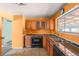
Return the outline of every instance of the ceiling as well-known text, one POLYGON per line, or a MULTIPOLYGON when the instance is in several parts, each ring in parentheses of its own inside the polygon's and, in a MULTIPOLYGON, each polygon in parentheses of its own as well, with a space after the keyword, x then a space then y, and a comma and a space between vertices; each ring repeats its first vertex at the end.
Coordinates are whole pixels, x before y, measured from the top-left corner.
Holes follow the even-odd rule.
POLYGON ((18 5, 18 3, 0 3, 0 11, 4 11, 12 13, 14 15, 23 15, 29 17, 47 17, 53 15, 55 12, 61 8, 63 8, 61 7, 65 4, 61 3, 25 3, 22 5, 18 5))

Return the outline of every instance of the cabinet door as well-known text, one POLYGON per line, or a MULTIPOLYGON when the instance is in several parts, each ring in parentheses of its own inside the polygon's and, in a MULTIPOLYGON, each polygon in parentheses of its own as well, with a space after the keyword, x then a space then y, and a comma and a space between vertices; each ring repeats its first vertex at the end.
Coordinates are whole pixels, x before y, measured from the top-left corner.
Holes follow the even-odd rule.
POLYGON ((46 21, 46 22, 45 26, 46 24, 45 28, 48 30, 50 30, 50 21, 46 21))
POLYGON ((76 3, 70 3, 64 6, 64 11, 67 12, 68 11, 77 5, 79 4, 76 3))
POLYGON ((45 25, 46 27, 46 22, 41 22, 41 27, 42 29, 46 29, 46 28, 45 25))
POLYGON ((50 56, 50 46, 48 42, 48 49, 47 47, 48 53, 50 56))
POLYGON ((31 26, 33 30, 36 30, 36 21, 31 21, 31 26))
POLYGON ((48 46, 48 37, 46 37, 46 50, 48 46))
POLYGON ((25 47, 31 47, 31 36, 26 36, 25 39, 25 47))
POLYGON ((49 28, 50 30, 54 30, 55 23, 54 20, 50 20, 49 23, 49 28))
POLYGON ((53 56, 53 48, 50 44, 50 56, 53 56))
POLYGON ((47 45, 47 41, 46 36, 43 36, 43 47, 46 48, 48 47, 46 47, 47 45))
POLYGON ((25 28, 27 29, 31 29, 31 21, 26 21, 25 28))
POLYGON ((37 21, 36 24, 36 28, 39 29, 46 29, 47 27, 46 21, 37 21))
POLYGON ((36 28, 39 29, 41 28, 40 23, 41 25, 40 21, 36 21, 36 28))

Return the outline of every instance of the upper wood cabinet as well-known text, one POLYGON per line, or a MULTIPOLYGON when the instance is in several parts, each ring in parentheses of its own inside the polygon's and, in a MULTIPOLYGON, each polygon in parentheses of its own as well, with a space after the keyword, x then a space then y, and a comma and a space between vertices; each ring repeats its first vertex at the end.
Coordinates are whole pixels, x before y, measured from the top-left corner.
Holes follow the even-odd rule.
POLYGON ((29 29, 35 30, 46 29, 46 30, 49 29, 49 24, 48 20, 42 20, 44 21, 40 20, 26 20, 25 24, 25 28, 28 30, 29 29))
POLYGON ((30 19, 25 21, 25 33, 28 34, 49 34, 54 33, 55 26, 54 23, 55 25, 54 20, 46 18, 33 18, 35 19, 30 19))
POLYGON ((79 5, 79 3, 68 3, 70 4, 66 4, 64 7, 64 11, 67 12, 68 11, 77 5, 79 5))
POLYGON ((47 21, 36 21, 36 28, 39 29, 48 29, 47 25, 48 25, 47 21))
POLYGON ((28 21, 28 19, 25 23, 25 29, 31 29, 31 21, 28 21))

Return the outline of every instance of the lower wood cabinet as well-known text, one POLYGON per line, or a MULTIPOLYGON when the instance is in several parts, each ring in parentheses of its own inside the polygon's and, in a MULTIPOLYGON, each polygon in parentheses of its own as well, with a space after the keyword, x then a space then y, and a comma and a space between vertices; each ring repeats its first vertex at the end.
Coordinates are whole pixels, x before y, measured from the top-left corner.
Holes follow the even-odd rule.
POLYGON ((32 36, 34 35, 26 35, 24 38, 24 48, 29 48, 27 47, 31 48, 29 47, 34 48, 31 46, 35 45, 39 45, 43 48, 46 48, 46 40, 45 36, 40 36, 36 35, 32 36), (35 39, 35 37, 36 37, 36 38, 35 39), (36 42, 35 43, 35 41, 36 41, 36 42), (37 42, 38 41, 40 42, 37 42))
POLYGON ((31 47, 31 36, 25 36, 25 46, 26 48, 31 47))
POLYGON ((52 39, 48 38, 46 42, 47 42, 47 49, 49 56, 55 56, 56 54, 53 47, 54 46, 54 42, 50 40, 52 39), (51 41, 51 45, 50 43, 51 41))
POLYGON ((50 56, 53 56, 53 48, 50 44, 50 56))
POLYGON ((47 41, 47 49, 49 56, 65 56, 61 50, 56 46, 57 42, 53 43, 55 42, 50 38, 48 38, 47 41))
POLYGON ((47 51, 48 49, 48 53, 50 56, 50 45, 48 43, 47 51))

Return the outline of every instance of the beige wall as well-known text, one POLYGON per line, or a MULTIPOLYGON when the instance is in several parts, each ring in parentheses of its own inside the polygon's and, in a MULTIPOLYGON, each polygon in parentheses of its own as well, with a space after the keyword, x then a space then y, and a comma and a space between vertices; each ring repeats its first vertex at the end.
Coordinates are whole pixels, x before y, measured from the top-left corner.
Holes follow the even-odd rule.
POLYGON ((12 40, 12 48, 23 48, 23 33, 25 22, 25 18, 21 16, 14 16, 14 19, 12 28, 13 32, 12 37, 13 35, 12 40))

